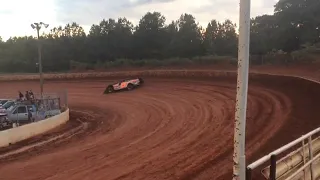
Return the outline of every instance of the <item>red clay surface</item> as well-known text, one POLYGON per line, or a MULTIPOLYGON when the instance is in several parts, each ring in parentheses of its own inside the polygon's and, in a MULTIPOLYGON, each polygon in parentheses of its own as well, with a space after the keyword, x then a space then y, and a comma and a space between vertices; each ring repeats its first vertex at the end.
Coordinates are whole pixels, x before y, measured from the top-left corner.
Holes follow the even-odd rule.
MULTIPOLYGON (((234 110, 236 91, 236 78, 187 79, 171 79, 145 78, 145 85, 133 91, 101 95, 107 83, 113 81, 51 81, 45 83, 45 90, 52 91, 68 88, 69 97, 69 106, 71 110, 71 120, 67 125, 48 134, 48 138, 60 134, 74 126, 78 126, 77 119, 89 124, 85 131, 75 136, 53 142, 46 146, 32 149, 10 157, 0 158, 0 169, 1 179, 55 179, 59 180, 66 179, 70 180, 89 179, 101 180, 132 179, 232 179, 233 130, 234 122, 234 110)), ((263 76, 251 78, 249 88, 247 130, 247 156, 249 163, 309 131, 319 126, 320 85, 292 78, 263 76)), ((38 82, 1 82, 1 94, 8 95, 26 89, 38 89, 38 82)), ((0 150, 0 155, 10 152, 19 146, 17 144, 15 148, 0 150)), ((35 142, 30 140, 23 143, 29 145, 35 142)))

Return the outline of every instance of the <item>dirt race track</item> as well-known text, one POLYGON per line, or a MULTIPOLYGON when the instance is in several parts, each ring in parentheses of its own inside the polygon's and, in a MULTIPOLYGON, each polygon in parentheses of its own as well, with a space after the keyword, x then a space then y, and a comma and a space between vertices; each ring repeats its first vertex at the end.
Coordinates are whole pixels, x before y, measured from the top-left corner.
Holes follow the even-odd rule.
MULTIPOLYGON (((236 89, 236 77, 186 78, 166 78, 144 77, 145 83, 142 87, 133 91, 104 95, 102 93, 108 82, 113 80, 88 80, 46 81, 45 90, 52 91, 67 88, 69 93, 69 106, 71 110, 71 120, 65 125, 45 135, 17 144, 5 149, 0 149, 0 179, 8 180, 21 179, 37 179, 78 180, 83 179, 106 180, 139 179, 143 180, 156 179, 232 179, 232 167, 234 112, 236 89), (54 137, 69 132, 65 137, 50 142, 45 145, 33 147, 35 143, 49 140, 54 137), (21 151, 22 147, 32 147, 21 151)), ((311 130, 319 126, 320 85, 303 80, 287 77, 255 76, 250 78, 247 121, 247 151, 248 163, 256 159, 311 130)), ((0 82, 1 93, 8 94, 27 89, 38 89, 38 82, 0 82)))

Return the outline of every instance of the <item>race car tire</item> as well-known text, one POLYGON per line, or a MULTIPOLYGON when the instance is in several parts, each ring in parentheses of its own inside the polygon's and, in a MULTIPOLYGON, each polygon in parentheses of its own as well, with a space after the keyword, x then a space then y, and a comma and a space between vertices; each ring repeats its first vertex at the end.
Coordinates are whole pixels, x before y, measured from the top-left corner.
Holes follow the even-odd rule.
POLYGON ((105 94, 114 92, 114 90, 112 86, 108 86, 105 91, 104 94, 105 92, 105 94))
POLYGON ((142 84, 144 83, 144 80, 141 78, 138 78, 141 85, 142 84))
POLYGON ((127 86, 127 90, 129 90, 129 91, 134 89, 134 85, 132 84, 128 84, 127 86))

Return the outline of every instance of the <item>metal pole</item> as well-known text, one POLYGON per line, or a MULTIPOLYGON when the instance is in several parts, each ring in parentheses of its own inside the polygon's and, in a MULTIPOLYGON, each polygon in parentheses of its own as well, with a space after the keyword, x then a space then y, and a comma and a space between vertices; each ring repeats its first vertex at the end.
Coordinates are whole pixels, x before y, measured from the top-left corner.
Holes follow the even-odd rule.
POLYGON ((245 171, 246 167, 245 156, 245 132, 246 118, 247 98, 248 84, 249 62, 249 54, 250 32, 250 4, 251 0, 240 0, 239 28, 238 58, 238 72, 237 85, 236 108, 235 116, 234 137, 234 147, 233 162, 234 160, 233 169, 233 180, 245 180, 245 171))
POLYGON ((271 155, 270 162, 270 170, 269 179, 272 180, 276 180, 276 155, 272 154, 274 155, 271 155))
POLYGON ((68 90, 66 88, 65 93, 65 100, 66 98, 65 102, 67 109, 68 107, 68 90))
POLYGON ((38 50, 39 66, 40 82, 40 91, 41 99, 43 99, 43 80, 42 65, 42 60, 41 51, 41 47, 40 38, 39 31, 41 27, 38 24, 36 28, 37 29, 38 43, 38 50))
POLYGON ((246 180, 252 180, 252 169, 248 168, 246 168, 246 180))
POLYGON ((314 179, 315 175, 314 177, 313 166, 313 162, 312 164, 313 157, 312 144, 312 140, 310 135, 308 139, 309 154, 309 160, 311 161, 310 166, 310 170, 311 180, 315 180, 314 179))
MULTIPOLYGON (((302 143, 303 157, 303 165, 307 164, 306 163, 305 150, 305 145, 304 141, 306 140, 303 140, 302 143)), ((303 172, 304 170, 304 179, 306 179, 306 172, 304 168, 303 172)))

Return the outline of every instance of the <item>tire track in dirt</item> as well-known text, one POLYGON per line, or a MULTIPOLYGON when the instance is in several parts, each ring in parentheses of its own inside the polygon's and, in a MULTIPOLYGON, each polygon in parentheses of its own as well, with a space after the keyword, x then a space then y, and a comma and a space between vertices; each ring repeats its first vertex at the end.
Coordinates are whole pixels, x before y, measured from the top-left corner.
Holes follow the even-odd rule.
MULTIPOLYGON (((45 88, 52 91, 63 88, 68 88, 70 107, 78 111, 83 110, 94 116, 90 121, 96 122, 94 127, 88 132, 72 141, 62 142, 57 146, 32 156, 1 163, 0 172, 2 177, 6 179, 18 179, 22 177, 26 179, 162 179, 224 179, 232 168, 233 134, 235 96, 235 81, 220 79, 214 81, 178 79, 146 79, 146 85, 134 91, 105 95, 101 95, 106 84, 99 81, 59 82, 47 82, 45 88)), ((247 134, 247 156, 257 156, 257 151, 264 147, 286 123, 292 115, 291 107, 293 102, 290 94, 286 94, 286 87, 279 91, 278 87, 266 85, 259 81, 251 83, 249 88, 247 134)), ((4 88, 4 93, 10 93, 9 89, 31 88, 37 86, 36 81, 25 84, 21 82, 3 84, 11 88, 4 88)), ((275 147, 270 145, 269 149, 275 147)))

